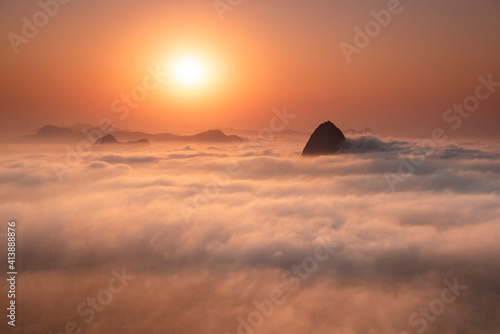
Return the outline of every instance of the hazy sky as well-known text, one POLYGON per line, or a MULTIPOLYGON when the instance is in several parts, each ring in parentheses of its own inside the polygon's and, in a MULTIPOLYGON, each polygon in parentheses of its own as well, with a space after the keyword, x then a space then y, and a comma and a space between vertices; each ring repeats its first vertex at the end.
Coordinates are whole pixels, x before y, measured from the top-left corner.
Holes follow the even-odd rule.
MULTIPOLYGON (((343 129, 371 127, 375 132, 385 135, 429 136, 434 127, 450 127, 443 120, 444 111, 475 93, 479 75, 500 81, 500 2, 487 0, 402 1, 390 23, 371 38, 371 42, 348 62, 339 45, 343 42, 355 45, 355 26, 363 28, 374 19, 370 12, 387 9, 388 1, 306 0, 268 1, 244 0, 231 11, 224 12, 222 20, 210 0, 170 1, 166 0, 122 1, 103 0, 71 1, 58 7, 45 24, 43 16, 35 14, 42 9, 37 1, 16 0, 0 2, 0 31, 2 35, 0 104, 2 128, 31 130, 46 123, 69 125, 78 121, 96 123, 103 118, 111 118, 117 127, 156 131, 186 128, 199 129, 226 127, 258 129, 268 124, 273 107, 285 106, 298 116, 293 128, 310 132, 323 121, 330 120, 343 129), (113 102, 143 82, 148 66, 167 68, 178 59, 188 56, 204 64, 207 74, 205 82, 194 88, 183 87, 169 75, 123 119, 110 108, 113 102), (17 46, 13 46, 11 33, 23 36, 23 16, 32 22, 34 14, 39 23, 38 31, 17 46)), ((479 136, 498 136, 500 93, 498 88, 453 134, 479 136)))

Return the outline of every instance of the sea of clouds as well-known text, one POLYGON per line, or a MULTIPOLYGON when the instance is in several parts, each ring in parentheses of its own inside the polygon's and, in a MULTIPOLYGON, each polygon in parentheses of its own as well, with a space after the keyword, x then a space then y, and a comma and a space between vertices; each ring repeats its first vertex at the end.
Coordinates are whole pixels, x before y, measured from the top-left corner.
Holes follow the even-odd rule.
MULTIPOLYGON (((3 145, 0 160, 0 218, 18 222, 17 333, 218 333, 364 334, 411 333, 500 333, 500 143, 491 141, 448 142, 427 153, 391 187, 386 176, 401 173, 401 166, 418 148, 418 143, 405 139, 358 136, 349 139, 341 154, 306 159, 299 156, 307 138, 279 138, 250 145, 188 144, 155 144, 145 147, 97 147, 64 173, 62 181, 55 175, 54 164, 65 162, 65 146, 3 145)), ((0 234, 1 259, 6 259, 6 234, 0 234)), ((10 329, 3 320, 0 328, 10 329)), ((1 291, 8 291, 4 281, 1 291)))

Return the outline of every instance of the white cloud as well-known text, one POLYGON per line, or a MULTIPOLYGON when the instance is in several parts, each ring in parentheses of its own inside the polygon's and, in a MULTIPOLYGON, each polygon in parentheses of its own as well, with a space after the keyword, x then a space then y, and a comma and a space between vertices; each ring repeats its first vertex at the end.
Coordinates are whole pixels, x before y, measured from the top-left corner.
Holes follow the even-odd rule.
MULTIPOLYGON (((0 165, 0 216, 19 221, 19 250, 23 287, 17 301, 26 308, 23 317, 30 333, 61 332, 68 321, 77 321, 87 333, 141 332, 236 333, 237 317, 244 317, 254 310, 253 301, 266 299, 274 288, 283 287, 282 274, 311 254, 320 238, 328 236, 343 247, 295 290, 256 331, 263 333, 359 333, 416 332, 408 323, 409 315, 439 296, 445 278, 466 282, 471 292, 499 297, 498 273, 500 197, 498 146, 478 143, 456 143, 438 149, 392 194, 383 175, 398 169, 398 155, 409 155, 416 144, 402 140, 374 138, 358 141, 356 153, 302 159, 299 154, 303 142, 273 142, 260 149, 239 150, 236 146, 205 147, 192 145, 185 147, 152 146, 132 151, 99 151, 83 158, 83 164, 68 172, 61 184, 53 174, 52 163, 62 160, 64 152, 50 151, 34 155, 10 153, 2 155, 0 165), (123 267, 138 278, 89 325, 75 313, 76 306, 88 296, 93 296, 107 282, 110 270, 123 267), (197 207, 190 224, 186 224, 179 209, 181 205, 189 207, 206 185, 214 182, 212 174, 224 172, 229 164, 236 162, 241 172, 230 177, 215 195, 197 207)), ((457 315, 472 301, 463 296, 427 328, 426 334, 465 330, 474 333, 491 333, 490 322, 464 323, 457 315)))

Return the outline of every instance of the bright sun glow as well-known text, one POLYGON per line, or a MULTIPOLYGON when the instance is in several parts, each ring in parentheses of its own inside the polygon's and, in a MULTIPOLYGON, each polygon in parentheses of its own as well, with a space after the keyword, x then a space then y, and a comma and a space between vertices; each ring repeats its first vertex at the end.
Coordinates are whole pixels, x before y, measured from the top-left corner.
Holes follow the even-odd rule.
POLYGON ((207 74, 207 70, 206 66, 203 62, 198 59, 191 57, 183 57, 174 62, 171 67, 171 71, 172 77, 179 85, 191 87, 200 85, 206 80, 207 74))

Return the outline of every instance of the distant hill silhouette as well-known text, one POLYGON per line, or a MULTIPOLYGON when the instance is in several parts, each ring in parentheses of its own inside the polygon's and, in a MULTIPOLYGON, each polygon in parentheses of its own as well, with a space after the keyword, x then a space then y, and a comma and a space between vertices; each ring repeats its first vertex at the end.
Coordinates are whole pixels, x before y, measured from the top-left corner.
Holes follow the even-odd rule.
POLYGON ((341 130, 336 127, 332 122, 328 121, 321 124, 313 133, 307 143, 302 153, 303 156, 309 155, 307 156, 324 155, 333 154, 339 150, 341 145, 346 139, 344 135, 341 130))
POLYGON ((100 138, 94 142, 94 145, 107 145, 112 144, 110 145, 117 144, 134 144, 145 145, 149 145, 150 143, 148 139, 141 139, 134 141, 123 142, 119 142, 113 135, 109 134, 100 138))
POLYGON ((344 130, 345 135, 346 134, 357 135, 374 135, 375 133, 368 127, 366 127, 366 128, 362 130, 358 130, 350 129, 344 130))
POLYGON ((147 139, 138 139, 140 140, 126 142, 126 144, 138 144, 149 145, 150 143, 151 142, 147 139))
MULTIPOLYGON (((118 143, 117 137, 130 143, 148 143, 152 141, 156 141, 163 142, 167 141, 178 142, 210 142, 225 143, 240 142, 244 140, 240 137, 235 135, 227 135, 220 130, 211 130, 192 135, 177 135, 169 133, 152 134, 144 132, 117 130, 113 131, 111 137, 104 136, 102 139, 105 143, 114 143, 113 139, 118 143)), ((78 131, 68 127, 60 127, 52 125, 43 126, 36 134, 25 136, 18 140, 22 142, 52 142, 64 144, 82 140, 88 140, 86 136, 81 132, 84 130, 91 131, 95 128, 88 124, 78 123, 71 127, 83 130, 78 131)))
POLYGON ((102 145, 109 144, 117 144, 118 142, 114 136, 110 134, 109 134, 100 138, 94 142, 94 145, 98 145, 98 144, 102 145))
POLYGON ((31 139, 36 139, 44 141, 54 141, 63 140, 67 141, 80 140, 85 138, 83 134, 79 132, 72 130, 68 128, 51 125, 47 125, 39 129, 37 133, 33 135, 24 138, 31 139))
POLYGON ((224 134, 221 130, 210 130, 195 135, 193 136, 188 136, 186 137, 191 137, 197 141, 210 141, 214 142, 233 141, 238 142, 236 141, 241 141, 243 140, 239 137, 234 135, 227 136, 229 135, 224 134))
POLYGON ((150 141, 156 141, 163 142, 167 141, 176 142, 218 142, 222 143, 235 142, 240 142, 244 140, 241 137, 233 135, 228 135, 224 134, 221 130, 209 130, 193 135, 177 135, 169 133, 151 134, 143 132, 129 131, 117 131, 113 132, 114 136, 121 138, 125 138, 129 140, 134 140, 147 139, 150 141))

